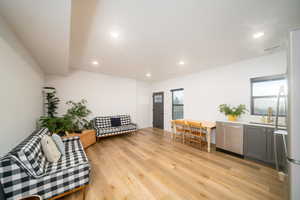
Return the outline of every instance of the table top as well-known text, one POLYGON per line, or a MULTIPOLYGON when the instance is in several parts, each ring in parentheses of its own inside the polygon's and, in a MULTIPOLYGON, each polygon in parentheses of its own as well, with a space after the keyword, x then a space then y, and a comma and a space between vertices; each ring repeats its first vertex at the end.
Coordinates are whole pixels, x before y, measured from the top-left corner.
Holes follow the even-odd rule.
POLYGON ((91 129, 92 130, 85 130, 81 132, 83 133, 68 133, 68 135, 63 137, 68 137, 81 136, 89 134, 96 134, 96 131, 91 129))
POLYGON ((182 120, 196 122, 200 122, 202 126, 206 128, 210 128, 211 129, 216 127, 216 122, 212 121, 200 120, 186 119, 184 119, 182 120))

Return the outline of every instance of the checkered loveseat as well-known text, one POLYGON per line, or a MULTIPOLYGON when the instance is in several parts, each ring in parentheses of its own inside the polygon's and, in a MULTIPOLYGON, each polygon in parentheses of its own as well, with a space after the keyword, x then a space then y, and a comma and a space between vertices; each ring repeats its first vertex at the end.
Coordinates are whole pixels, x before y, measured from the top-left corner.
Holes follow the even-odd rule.
POLYGON ((63 140, 65 147, 65 155, 61 157, 59 161, 54 163, 51 163, 46 160, 41 147, 41 137, 48 133, 48 129, 42 129, 35 132, 28 137, 4 157, 0 159, 0 182, 4 191, 4 195, 7 200, 16 200, 26 196, 36 194, 42 196, 43 199, 48 199, 65 193, 69 191, 81 188, 89 183, 90 166, 86 155, 78 137, 65 138, 63 140))
POLYGON ((96 133, 97 138, 109 136, 114 135, 122 134, 126 133, 135 132, 137 129, 137 125, 131 122, 131 119, 129 115, 118 115, 116 116, 107 116, 95 117, 93 120, 93 125, 97 133, 97 135, 96 133), (111 118, 120 118, 121 124, 121 126, 113 127, 112 126, 111 122, 111 118))

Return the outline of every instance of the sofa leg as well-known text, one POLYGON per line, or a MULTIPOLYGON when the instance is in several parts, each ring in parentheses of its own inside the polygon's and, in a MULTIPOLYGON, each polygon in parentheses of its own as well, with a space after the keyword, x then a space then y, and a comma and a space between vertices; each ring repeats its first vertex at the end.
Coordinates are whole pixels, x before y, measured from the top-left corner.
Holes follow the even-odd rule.
POLYGON ((84 188, 82 194, 83 192, 83 198, 81 199, 85 200, 86 192, 87 187, 84 188))

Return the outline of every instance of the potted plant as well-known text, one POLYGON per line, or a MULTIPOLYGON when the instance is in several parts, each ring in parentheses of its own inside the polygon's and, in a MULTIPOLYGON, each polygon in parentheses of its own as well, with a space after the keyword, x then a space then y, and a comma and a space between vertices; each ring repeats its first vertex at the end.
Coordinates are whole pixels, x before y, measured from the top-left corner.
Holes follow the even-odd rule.
POLYGON ((58 97, 56 97, 56 89, 52 87, 43 87, 46 99, 45 106, 45 107, 47 111, 47 116, 52 117, 56 117, 54 116, 58 113, 57 112, 58 105, 60 101, 58 97))
POLYGON ((247 110, 245 105, 241 104, 236 107, 233 107, 229 105, 225 104, 221 104, 219 107, 219 111, 222 113, 224 113, 227 117, 229 121, 236 121, 238 117, 240 117, 242 114, 246 113, 247 110))
POLYGON ((89 129, 90 127, 90 123, 87 118, 91 113, 91 112, 87 107, 86 105, 87 101, 83 99, 81 101, 77 102, 72 101, 68 101, 66 104, 70 106, 71 106, 67 111, 66 116, 67 116, 71 119, 72 123, 72 130, 76 133, 80 133, 85 129, 89 129))
POLYGON ((60 117, 53 117, 47 116, 45 117, 41 117, 40 120, 41 126, 44 127, 48 128, 51 133, 53 134, 57 134, 63 136, 64 136, 67 131, 71 131, 73 127, 72 121, 70 117, 66 116, 60 117))

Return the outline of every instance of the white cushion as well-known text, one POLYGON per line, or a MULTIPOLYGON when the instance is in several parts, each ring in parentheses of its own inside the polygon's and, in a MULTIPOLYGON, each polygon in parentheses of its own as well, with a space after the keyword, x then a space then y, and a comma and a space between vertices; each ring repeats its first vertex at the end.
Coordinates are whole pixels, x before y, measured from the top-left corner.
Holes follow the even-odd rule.
POLYGON ((52 137, 53 141, 56 143, 56 147, 57 146, 59 150, 62 155, 65 155, 65 147, 63 142, 60 136, 56 134, 53 134, 52 137))
POLYGON ((61 155, 61 154, 52 138, 50 136, 46 135, 42 137, 41 142, 42 147, 44 154, 46 158, 49 162, 56 162, 60 159, 61 155))

